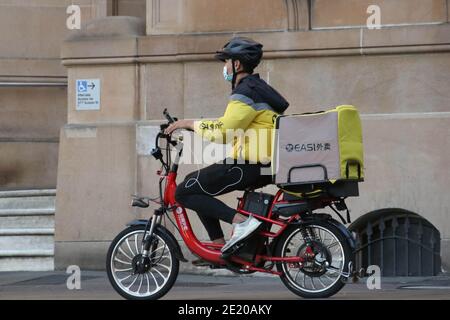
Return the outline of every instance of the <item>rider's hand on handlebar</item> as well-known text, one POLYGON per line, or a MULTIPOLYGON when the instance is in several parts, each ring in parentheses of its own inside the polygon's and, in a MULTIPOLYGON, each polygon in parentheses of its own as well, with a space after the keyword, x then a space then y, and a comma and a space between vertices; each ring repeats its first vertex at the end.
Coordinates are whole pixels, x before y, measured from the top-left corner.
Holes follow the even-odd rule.
POLYGON ((188 129, 192 131, 194 130, 194 121, 192 120, 180 120, 171 124, 165 129, 164 133, 167 135, 169 135, 174 131, 178 129, 188 129))

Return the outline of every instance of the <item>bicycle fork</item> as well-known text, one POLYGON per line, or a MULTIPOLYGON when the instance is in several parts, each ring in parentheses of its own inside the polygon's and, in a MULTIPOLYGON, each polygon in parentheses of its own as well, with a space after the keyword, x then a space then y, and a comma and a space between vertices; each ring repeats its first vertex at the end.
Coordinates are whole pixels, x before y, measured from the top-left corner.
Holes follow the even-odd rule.
MULTIPOLYGON (((164 212, 163 208, 159 208, 154 211, 154 216, 152 217, 150 225, 148 223, 147 225, 142 245, 142 256, 144 259, 149 257, 150 253, 150 248, 152 244, 157 245, 157 243, 154 243, 153 238, 153 234, 155 229, 157 225, 159 225, 161 220, 164 213, 164 212)), ((153 249, 152 251, 156 248, 151 248, 153 249)))

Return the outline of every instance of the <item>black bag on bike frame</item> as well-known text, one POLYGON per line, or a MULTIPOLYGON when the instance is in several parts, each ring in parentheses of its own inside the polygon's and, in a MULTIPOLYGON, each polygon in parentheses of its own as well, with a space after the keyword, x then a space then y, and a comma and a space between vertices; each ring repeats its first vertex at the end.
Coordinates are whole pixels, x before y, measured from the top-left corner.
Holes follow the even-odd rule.
MULTIPOLYGON (((250 212, 256 215, 267 217, 274 198, 273 195, 260 192, 248 191, 244 195, 244 201, 243 210, 250 212)), ((264 244, 265 238, 258 235, 258 231, 269 231, 271 226, 264 222, 248 239, 244 240, 241 247, 233 254, 247 261, 252 262, 255 260, 256 255, 261 248, 264 244)))

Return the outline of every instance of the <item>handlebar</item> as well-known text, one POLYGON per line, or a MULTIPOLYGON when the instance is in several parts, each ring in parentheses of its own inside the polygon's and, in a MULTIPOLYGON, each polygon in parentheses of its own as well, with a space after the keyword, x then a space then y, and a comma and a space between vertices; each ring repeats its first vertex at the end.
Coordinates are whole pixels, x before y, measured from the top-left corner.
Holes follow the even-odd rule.
POLYGON ((164 109, 163 114, 168 121, 169 124, 176 122, 179 119, 175 118, 172 118, 168 112, 167 109, 168 108, 164 109))
MULTIPOLYGON (((162 132, 171 124, 179 120, 177 119, 179 118, 173 117, 171 116, 167 110, 167 108, 165 108, 163 112, 164 117, 167 119, 168 123, 166 124, 161 125, 161 130, 162 132)), ((194 132, 194 130, 190 129, 184 129, 191 132, 194 132)))
POLYGON ((178 120, 177 118, 171 116, 167 110, 168 109, 164 109, 163 114, 167 121, 167 123, 160 124, 160 131, 157 135, 155 139, 155 147, 151 153, 154 158, 160 161, 168 173, 169 167, 171 164, 170 153, 166 147, 166 160, 164 158, 162 150, 159 145, 159 139, 166 139, 167 145, 177 146, 178 142, 172 139, 172 134, 165 134, 164 132, 167 127, 178 120))

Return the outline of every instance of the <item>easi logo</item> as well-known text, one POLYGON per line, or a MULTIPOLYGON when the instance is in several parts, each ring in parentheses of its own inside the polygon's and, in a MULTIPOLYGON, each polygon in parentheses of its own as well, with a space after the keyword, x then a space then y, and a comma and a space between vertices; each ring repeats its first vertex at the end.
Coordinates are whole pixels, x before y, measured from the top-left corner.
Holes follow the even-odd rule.
POLYGON ((306 144, 286 144, 285 148, 287 152, 305 152, 324 151, 331 151, 331 144, 329 143, 308 143, 306 144))

